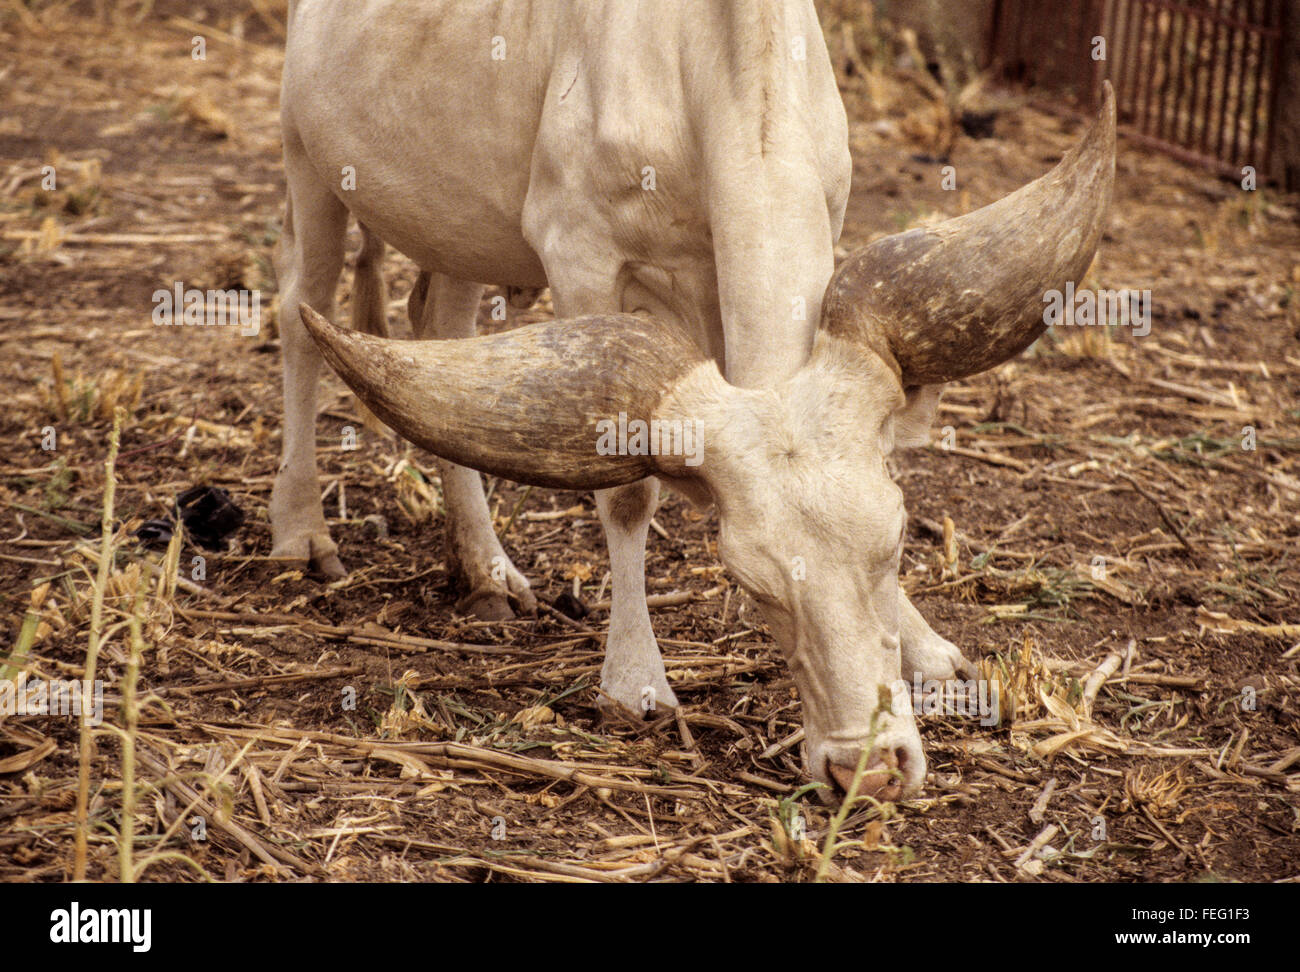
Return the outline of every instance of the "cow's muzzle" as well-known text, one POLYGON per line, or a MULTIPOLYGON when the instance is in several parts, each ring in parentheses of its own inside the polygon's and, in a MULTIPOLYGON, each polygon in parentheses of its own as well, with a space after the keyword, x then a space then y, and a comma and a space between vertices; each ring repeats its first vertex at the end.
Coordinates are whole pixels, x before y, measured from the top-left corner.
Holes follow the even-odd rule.
POLYGON ((853 781, 857 771, 857 766, 847 766, 827 760, 826 771, 832 782, 837 798, 847 798, 851 792, 857 797, 870 797, 883 801, 900 799, 904 792, 904 770, 910 757, 904 747, 876 749, 868 758, 857 788, 853 790, 853 781))

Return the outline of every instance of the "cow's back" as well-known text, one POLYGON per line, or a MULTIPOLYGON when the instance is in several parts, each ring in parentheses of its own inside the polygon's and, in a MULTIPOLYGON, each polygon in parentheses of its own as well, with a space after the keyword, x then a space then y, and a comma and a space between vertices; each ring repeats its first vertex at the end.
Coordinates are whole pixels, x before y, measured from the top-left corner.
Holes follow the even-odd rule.
POLYGON ((425 269, 466 280, 523 287, 552 286, 558 313, 645 312, 679 323, 734 379, 751 385, 785 375, 806 358, 848 191, 850 168, 844 112, 809 0, 773 0, 734 7, 694 0, 294 0, 283 85, 285 146, 291 164, 309 164, 358 219, 425 269), (801 302, 805 313, 793 324, 774 326, 791 315, 792 300, 801 302), (356 188, 340 185, 350 165, 356 188))
POLYGON ((291 13, 282 88, 282 115, 287 151, 300 144, 304 159, 359 219, 424 268, 466 279, 522 286, 545 286, 545 271, 519 231, 531 159, 549 68, 552 28, 548 12, 558 6, 510 0, 295 0, 291 13))

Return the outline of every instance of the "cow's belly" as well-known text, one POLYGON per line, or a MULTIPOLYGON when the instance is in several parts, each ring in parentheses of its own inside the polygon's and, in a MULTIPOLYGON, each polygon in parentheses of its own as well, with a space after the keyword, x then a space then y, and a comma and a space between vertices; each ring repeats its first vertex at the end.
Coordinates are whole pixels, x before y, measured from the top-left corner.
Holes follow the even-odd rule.
POLYGON ((544 286, 547 280, 540 261, 520 229, 546 76, 547 25, 530 22, 527 3, 501 0, 298 0, 286 53, 283 93, 286 138, 299 137, 309 164, 358 219, 423 268, 463 279, 527 287, 544 286), (504 60, 493 60, 493 37, 504 37, 504 60), (511 45, 510 38, 529 38, 511 45))
POLYGON ((545 287, 547 283, 545 271, 535 252, 524 239, 519 225, 522 200, 506 206, 476 204, 470 201, 456 202, 453 194, 421 197, 421 204, 396 211, 386 205, 388 197, 381 193, 362 195, 359 191, 356 200, 347 200, 355 217, 424 270, 443 273, 458 279, 525 288, 545 287))

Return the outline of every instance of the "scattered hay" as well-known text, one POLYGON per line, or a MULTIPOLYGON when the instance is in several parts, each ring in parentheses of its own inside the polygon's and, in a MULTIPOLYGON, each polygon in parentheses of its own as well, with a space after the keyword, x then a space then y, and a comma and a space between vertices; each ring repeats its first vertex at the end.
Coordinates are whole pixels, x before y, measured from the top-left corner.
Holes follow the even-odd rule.
POLYGON ((231 138, 237 131, 236 123, 223 111, 215 106, 205 92, 190 88, 160 91, 159 95, 166 99, 168 116, 190 125, 203 134, 216 139, 231 138))
POLYGON ((56 351, 51 357, 51 378, 39 386, 40 402, 48 418, 78 425, 109 420, 120 406, 133 418, 139 408, 144 391, 144 375, 142 369, 131 372, 110 368, 89 377, 80 371, 69 377, 64 370, 61 353, 56 351))
POLYGON ((1129 808, 1144 808, 1154 816, 1160 818, 1171 816, 1182 807, 1187 788, 1187 782, 1184 778, 1182 766, 1158 772, 1151 767, 1138 767, 1124 773, 1124 795, 1129 808))

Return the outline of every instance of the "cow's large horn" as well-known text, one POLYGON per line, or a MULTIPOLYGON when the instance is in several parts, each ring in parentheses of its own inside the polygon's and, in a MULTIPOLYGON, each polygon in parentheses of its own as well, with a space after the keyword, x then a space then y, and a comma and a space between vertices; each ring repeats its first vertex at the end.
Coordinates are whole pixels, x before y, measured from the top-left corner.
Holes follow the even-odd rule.
POLYGON ((704 358, 694 343, 678 328, 633 315, 612 315, 539 323, 502 333, 463 339, 424 341, 389 340, 335 326, 306 305, 300 305, 303 322, 331 366, 368 407, 406 439, 456 463, 522 483, 562 489, 597 489, 634 482, 656 472, 656 456, 619 454, 602 423, 650 421, 667 393, 704 358))
POLYGON ((897 364, 905 385, 941 383, 981 372, 1018 354, 1043 332, 1044 295, 1049 289, 1064 290, 1067 281, 1078 283, 1092 262, 1111 198, 1115 163, 1115 109, 1112 87, 1106 82, 1099 115, 1081 143, 1067 153, 1055 169, 1012 194, 975 212, 931 226, 883 238, 850 255, 832 277, 823 303, 821 327, 832 333, 863 341, 897 364))

